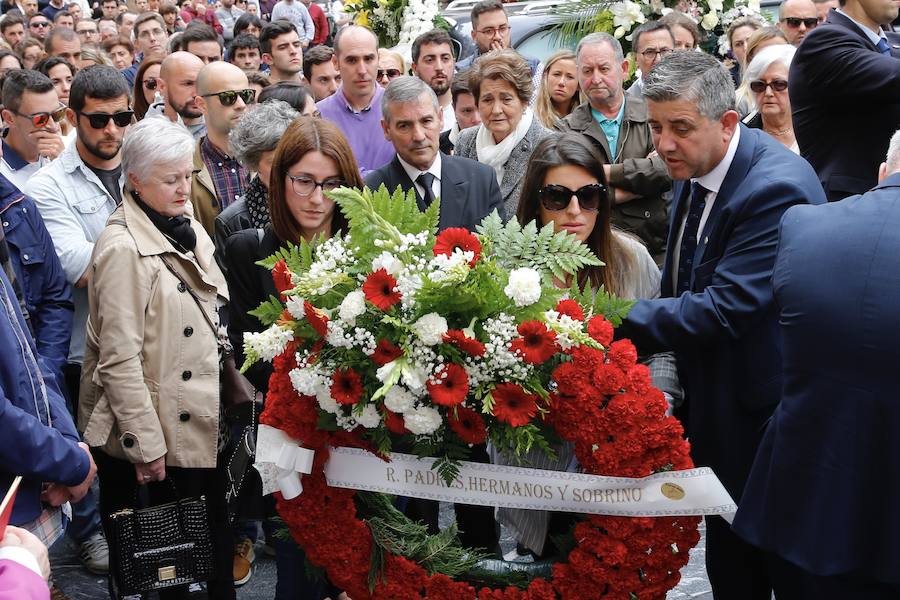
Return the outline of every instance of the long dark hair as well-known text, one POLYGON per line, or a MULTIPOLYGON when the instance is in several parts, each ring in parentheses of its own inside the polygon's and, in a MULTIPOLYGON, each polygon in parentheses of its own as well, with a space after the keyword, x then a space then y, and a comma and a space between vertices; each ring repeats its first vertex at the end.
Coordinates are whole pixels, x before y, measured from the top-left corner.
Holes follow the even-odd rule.
POLYGON ((143 119, 149 109, 149 105, 144 96, 143 83, 144 75, 151 66, 160 65, 162 61, 159 59, 145 59, 141 64, 135 76, 133 95, 133 101, 134 109, 137 120, 143 119))
MULTIPOLYGON (((303 234, 301 228, 292 215, 287 204, 285 188, 288 170, 302 159, 308 153, 317 151, 334 161, 338 168, 340 178, 350 187, 362 189, 364 185, 351 149, 346 139, 337 127, 327 120, 310 117, 299 117, 292 122, 284 133, 276 148, 270 175, 269 196, 269 208, 271 223, 275 233, 280 240, 298 243, 303 234)), ((340 230, 346 233, 348 229, 347 221, 339 207, 335 204, 331 227, 332 235, 340 230)))
MULTIPOLYGON (((523 184, 517 214, 518 221, 523 225, 535 219, 541 226, 539 192, 544 185, 547 173, 550 169, 561 166, 575 166, 583 168, 597 178, 599 183, 606 185, 602 158, 588 140, 581 134, 568 132, 544 138, 535 148, 531 156, 523 184)), ((585 242, 605 265, 601 267, 587 267, 578 273, 578 284, 583 287, 589 284, 593 289, 603 285, 608 292, 619 295, 623 290, 623 273, 631 267, 631 253, 613 233, 610 221, 611 206, 608 194, 601 203, 595 225, 585 242)))

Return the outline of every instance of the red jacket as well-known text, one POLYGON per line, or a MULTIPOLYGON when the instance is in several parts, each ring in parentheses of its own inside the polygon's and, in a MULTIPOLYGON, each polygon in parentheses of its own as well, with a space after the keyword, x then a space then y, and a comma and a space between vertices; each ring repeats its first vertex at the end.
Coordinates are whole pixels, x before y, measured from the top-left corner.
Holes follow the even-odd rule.
POLYGON ((329 33, 329 28, 327 19, 325 14, 321 7, 316 2, 311 2, 307 7, 311 18, 315 26, 315 34, 310 45, 314 46, 324 44, 328 37, 329 33))

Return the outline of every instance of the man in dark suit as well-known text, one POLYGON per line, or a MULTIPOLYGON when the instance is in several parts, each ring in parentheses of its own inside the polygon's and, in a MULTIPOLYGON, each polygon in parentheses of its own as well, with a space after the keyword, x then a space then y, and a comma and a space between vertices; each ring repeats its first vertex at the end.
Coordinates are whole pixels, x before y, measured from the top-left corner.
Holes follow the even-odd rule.
POLYGON ((789 90, 796 138, 802 154, 816 170, 829 201, 840 200, 851 195, 864 193, 875 185, 877 168, 886 153, 890 136, 900 125, 900 47, 893 38, 887 39, 882 27, 898 17, 898 3, 886 1, 845 0, 839 10, 830 11, 826 21, 808 34, 798 49, 790 67, 789 90))
MULTIPOLYGON (((438 140, 442 127, 442 120, 437 96, 427 84, 415 77, 402 76, 393 80, 386 88, 382 101, 382 123, 386 139, 393 143, 398 154, 390 163, 367 174, 365 181, 367 187, 376 189, 383 184, 392 192, 398 185, 405 191, 415 188, 419 207, 422 211, 439 196, 441 202, 439 228, 462 227, 472 230, 486 216, 496 209, 503 218, 503 205, 495 173, 492 168, 469 159, 442 154, 438 150, 438 140)), ((493 507, 456 504, 455 509, 461 540, 466 546, 484 548, 491 552, 498 551, 498 531, 493 507)), ((406 515, 426 523, 431 534, 438 533, 438 502, 418 499, 404 499, 406 515)), ((471 461, 489 462, 485 444, 472 447, 471 461)))
POLYGON ((900 512, 900 470, 896 459, 900 452, 900 408, 896 362, 900 351, 900 273, 896 267, 900 248, 900 132, 891 139, 887 163, 882 166, 879 185, 867 193, 825 206, 797 206, 784 213, 773 279, 783 343, 784 377, 781 402, 766 430, 734 524, 735 531, 750 543, 770 551, 778 566, 775 595, 793 600, 874 600, 900 597, 900 512))
POLYGON ((367 174, 365 181, 368 188, 376 189, 383 183, 391 193, 399 186, 405 191, 415 188, 420 210, 424 210, 435 198, 440 198, 441 205, 439 228, 463 227, 471 230, 496 208, 504 218, 500 191, 494 171, 490 167, 465 158, 445 155, 438 150, 442 121, 437 98, 429 86, 417 77, 401 76, 392 81, 386 89, 382 101, 382 125, 386 139, 394 145, 397 153, 391 162, 367 174))
MULTIPOLYGON (((781 360, 771 282, 779 220, 790 205, 826 202, 822 190, 810 165, 765 134, 739 125, 732 80, 724 67, 706 53, 676 52, 662 60, 648 75, 643 85, 654 144, 674 182, 674 200, 659 299, 637 301, 617 334, 632 339, 642 355, 674 350, 687 405, 686 427, 696 465, 711 466, 733 498, 739 500, 758 445, 762 428, 778 402, 781 390, 781 360)), ((707 518, 707 569, 715 597, 724 600, 770 600, 771 590, 763 553, 739 539, 721 517, 707 518)))

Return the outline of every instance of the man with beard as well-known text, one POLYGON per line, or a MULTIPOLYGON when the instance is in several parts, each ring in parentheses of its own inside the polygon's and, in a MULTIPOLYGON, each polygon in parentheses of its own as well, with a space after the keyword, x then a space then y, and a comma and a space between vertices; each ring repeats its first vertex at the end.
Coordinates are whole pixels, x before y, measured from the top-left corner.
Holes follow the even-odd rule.
POLYGON ((197 105, 204 115, 208 133, 198 141, 194 157, 194 170, 191 194, 195 217, 212 236, 216 217, 222 210, 244 195, 248 182, 248 174, 244 166, 229 154, 228 135, 243 115, 248 105, 255 101, 255 90, 251 89, 246 74, 238 67, 228 62, 218 61, 209 64, 200 71, 197 81, 197 105))
POLYGON ((163 114, 172 121, 180 123, 190 131, 195 139, 199 139, 206 134, 206 126, 203 119, 203 114, 197 104, 197 78, 204 65, 200 58, 188 52, 178 51, 165 58, 161 64, 158 89, 164 100, 162 106, 155 104, 148 111, 148 116, 163 114))
POLYGON ((453 55, 451 38, 446 31, 439 29, 434 29, 417 37, 412 44, 412 72, 426 83, 435 93, 438 98, 443 116, 443 131, 451 129, 456 121, 450 89, 451 78, 455 69, 455 60, 453 55))

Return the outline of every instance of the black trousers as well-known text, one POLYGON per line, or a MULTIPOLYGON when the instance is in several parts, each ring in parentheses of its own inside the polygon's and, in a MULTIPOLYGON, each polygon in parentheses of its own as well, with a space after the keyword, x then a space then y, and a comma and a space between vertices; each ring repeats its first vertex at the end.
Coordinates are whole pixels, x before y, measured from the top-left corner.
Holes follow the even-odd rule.
MULTIPOLYGON (((180 498, 193 498, 202 495, 206 496, 213 554, 214 577, 207 582, 208 596, 217 600, 232 600, 236 598, 233 583, 233 543, 232 530, 228 523, 225 495, 225 475, 221 463, 216 469, 203 469, 166 467, 166 476, 171 479, 180 498)), ((151 506, 176 500, 172 485, 165 481, 151 483, 146 486, 138 486, 134 465, 127 461, 113 457, 94 447, 92 451, 103 484, 100 489, 99 505, 103 526, 108 536, 110 524, 109 515, 124 508, 135 508, 138 487, 145 487, 151 506)), ((160 600, 179 600, 189 598, 187 585, 159 592, 160 600)))
POLYGON ((897 600, 900 596, 900 585, 875 582, 850 575, 834 576, 820 576, 810 573, 774 554, 767 554, 777 600, 897 600))
POLYGON ((745 542, 732 531, 730 525, 719 516, 709 516, 705 518, 707 539, 706 560, 707 572, 715 600, 771 600, 773 587, 766 555, 763 551, 745 542))

